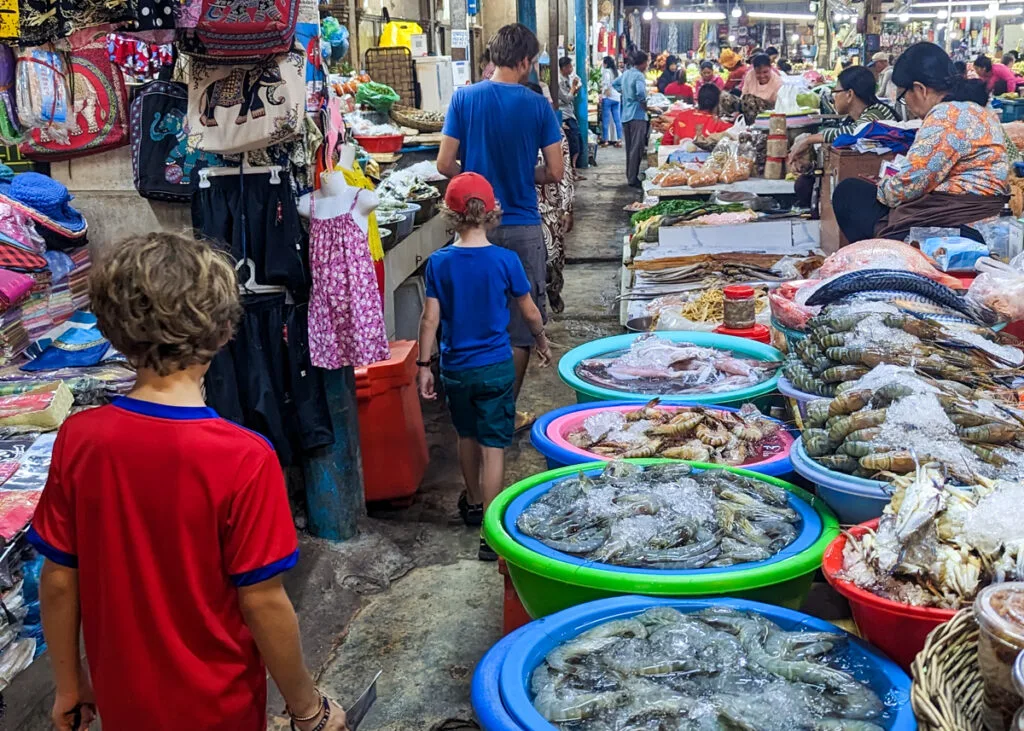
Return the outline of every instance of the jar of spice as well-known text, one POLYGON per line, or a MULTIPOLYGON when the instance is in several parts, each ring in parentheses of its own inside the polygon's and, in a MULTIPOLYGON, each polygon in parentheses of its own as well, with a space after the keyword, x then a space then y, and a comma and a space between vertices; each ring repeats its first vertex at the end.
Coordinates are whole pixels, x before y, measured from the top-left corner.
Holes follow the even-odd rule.
POLYGON ((724 300, 723 304, 724 316, 724 324, 726 328, 733 330, 749 329, 755 325, 755 291, 753 287, 746 285, 730 285, 723 288, 724 300))
MULTIPOLYGON (((1024 700, 1024 650, 1018 654, 1013 666, 1012 675, 1012 681, 1015 690, 1020 697, 1024 700)), ((1010 728, 1011 731, 1024 731, 1024 704, 1018 709, 1014 718, 1014 721, 1010 728)))
POLYGON ((1008 582, 1001 584, 993 584, 981 590, 974 602, 975 615, 980 629, 978 645, 978 663, 984 686, 982 721, 986 731, 1005 731, 1010 725, 1022 699, 1015 686, 1013 675, 1014 664, 1024 648, 1024 582, 1008 582))

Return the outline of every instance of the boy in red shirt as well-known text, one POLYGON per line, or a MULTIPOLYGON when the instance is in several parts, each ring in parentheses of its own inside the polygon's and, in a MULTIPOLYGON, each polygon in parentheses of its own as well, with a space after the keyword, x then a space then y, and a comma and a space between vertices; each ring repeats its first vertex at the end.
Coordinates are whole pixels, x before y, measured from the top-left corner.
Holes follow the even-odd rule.
POLYGON ((684 111, 676 115, 672 126, 663 139, 663 144, 673 144, 678 145, 683 139, 695 139, 700 136, 709 136, 730 129, 732 124, 716 116, 721 92, 714 84, 704 84, 698 91, 697 108, 684 111))
POLYGON ((297 619, 281 582, 281 573, 295 565, 299 553, 283 475, 274 451, 265 438, 223 419, 205 406, 200 385, 213 356, 230 338, 241 311, 234 268, 227 259, 204 244, 178 235, 151 233, 121 242, 92 270, 92 304, 103 334, 137 368, 137 381, 130 396, 68 418, 57 436, 48 480, 29 533, 29 540, 46 559, 40 585, 43 626, 58 686, 51 719, 57 729, 87 728, 98 710, 105 731, 263 731, 266 727, 266 669, 276 681, 298 731, 346 731, 345 712, 318 691, 303 661, 297 619), (79 626, 83 633, 90 674, 80 665, 79 626))

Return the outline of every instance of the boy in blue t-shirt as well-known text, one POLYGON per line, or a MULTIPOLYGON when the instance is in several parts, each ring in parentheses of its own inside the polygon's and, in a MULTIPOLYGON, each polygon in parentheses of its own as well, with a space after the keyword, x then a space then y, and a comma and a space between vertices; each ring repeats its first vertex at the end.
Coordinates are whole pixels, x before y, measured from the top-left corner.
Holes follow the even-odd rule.
MULTIPOLYGON (((460 511, 468 524, 479 524, 483 511, 499 493, 504 481, 504 449, 511 444, 514 431, 515 410, 513 350, 509 334, 510 302, 513 298, 534 338, 541 367, 550 363, 551 356, 540 311, 531 297, 531 286, 517 254, 488 242, 487 233, 501 221, 501 211, 489 182, 477 173, 463 173, 453 178, 448 187, 442 212, 458 234, 454 244, 432 254, 425 268, 426 297, 419 332, 418 388, 423 399, 436 399, 430 361, 439 322, 441 327, 441 376, 453 422, 459 437, 459 458, 468 494, 460 499, 460 511)), ((496 560, 497 556, 481 537, 479 559, 496 560)))

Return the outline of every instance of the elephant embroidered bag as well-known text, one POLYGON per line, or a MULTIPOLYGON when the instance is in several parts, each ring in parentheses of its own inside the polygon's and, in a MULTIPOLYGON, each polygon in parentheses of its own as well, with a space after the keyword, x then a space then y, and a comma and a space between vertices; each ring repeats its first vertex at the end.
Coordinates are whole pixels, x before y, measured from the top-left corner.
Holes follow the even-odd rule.
POLYGON ((188 87, 184 83, 161 80, 154 80, 141 87, 136 93, 131 105, 130 122, 134 180, 137 190, 143 197, 172 202, 186 202, 190 200, 200 169, 218 164, 217 155, 197 149, 187 123, 188 87))
POLYGON ((209 64, 192 59, 188 104, 188 125, 198 148, 207 152, 226 154, 246 152, 287 141, 301 134, 305 105, 304 54, 301 48, 294 47, 290 52, 267 58, 255 64, 228 66, 209 64))
POLYGON ((287 52, 293 43, 299 8, 299 0, 186 0, 181 10, 178 23, 180 47, 183 52, 202 57, 211 62, 234 63, 245 60, 256 60, 264 56, 287 52))
POLYGON ((20 146, 21 153, 34 159, 58 160, 68 159, 119 147, 129 143, 127 123, 127 95, 121 74, 110 62, 106 44, 106 35, 114 26, 102 25, 75 32, 69 37, 71 78, 67 80, 68 95, 64 134, 51 134, 45 129, 35 128, 20 146))

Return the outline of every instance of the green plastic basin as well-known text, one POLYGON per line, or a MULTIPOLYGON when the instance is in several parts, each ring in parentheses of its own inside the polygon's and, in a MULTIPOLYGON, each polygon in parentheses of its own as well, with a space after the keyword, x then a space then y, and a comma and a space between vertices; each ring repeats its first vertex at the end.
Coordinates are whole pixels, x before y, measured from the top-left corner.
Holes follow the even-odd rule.
MULTIPOLYGON (((628 349, 634 340, 645 334, 635 333, 604 338, 583 344, 569 351, 559 360, 558 368, 559 378, 575 391, 578 403, 614 400, 624 400, 646 402, 652 399, 654 395, 607 388, 588 383, 576 375, 575 370, 580 361, 628 349)), ((712 333, 681 331, 664 331, 655 334, 676 343, 682 343, 734 352, 738 356, 764 361, 783 361, 783 354, 771 346, 748 339, 712 333)), ((779 377, 777 373, 764 382, 740 389, 710 393, 663 395, 657 396, 663 404, 671 404, 679 402, 720 405, 753 402, 760 406, 766 403, 765 398, 775 391, 779 377)))
MULTIPOLYGON (((531 617, 537 618, 595 599, 631 594, 665 597, 697 597, 728 596, 754 600, 797 609, 806 597, 827 545, 839 534, 839 524, 831 509, 819 499, 790 483, 746 470, 694 462, 687 463, 698 469, 722 469, 783 488, 811 506, 821 518, 822 530, 816 541, 804 551, 779 562, 747 569, 724 571, 709 569, 682 574, 633 573, 618 566, 615 571, 602 568, 599 563, 580 566, 539 554, 514 539, 504 527, 504 515, 510 504, 521 494, 545 482, 575 475, 583 470, 604 468, 607 463, 595 462, 547 471, 518 482, 504 490, 489 507, 484 517, 484 537, 507 564, 509 575, 524 606, 531 617)), ((662 459, 626 460, 642 466, 679 461, 662 459)))

